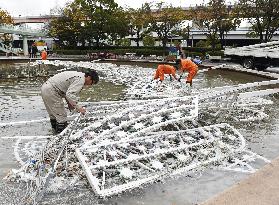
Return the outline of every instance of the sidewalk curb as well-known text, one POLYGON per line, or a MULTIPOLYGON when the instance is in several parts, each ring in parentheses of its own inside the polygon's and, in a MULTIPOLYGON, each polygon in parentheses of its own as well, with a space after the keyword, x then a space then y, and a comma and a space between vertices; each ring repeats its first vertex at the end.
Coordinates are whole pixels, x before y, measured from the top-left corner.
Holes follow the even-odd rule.
POLYGON ((255 173, 250 176, 242 181, 234 185, 218 195, 200 204, 201 205, 279 205, 279 156, 269 164, 266 165, 255 173))

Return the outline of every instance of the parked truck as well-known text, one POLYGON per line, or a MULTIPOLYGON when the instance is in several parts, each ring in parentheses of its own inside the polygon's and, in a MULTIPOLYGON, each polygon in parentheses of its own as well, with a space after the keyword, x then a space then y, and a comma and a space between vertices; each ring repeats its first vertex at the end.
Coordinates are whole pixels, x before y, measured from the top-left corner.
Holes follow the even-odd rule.
POLYGON ((224 52, 225 56, 230 58, 232 61, 240 63, 246 68, 249 69, 254 69, 263 70, 267 68, 268 67, 279 67, 279 41, 273 41, 271 42, 258 44, 240 47, 232 48, 226 48, 224 52))

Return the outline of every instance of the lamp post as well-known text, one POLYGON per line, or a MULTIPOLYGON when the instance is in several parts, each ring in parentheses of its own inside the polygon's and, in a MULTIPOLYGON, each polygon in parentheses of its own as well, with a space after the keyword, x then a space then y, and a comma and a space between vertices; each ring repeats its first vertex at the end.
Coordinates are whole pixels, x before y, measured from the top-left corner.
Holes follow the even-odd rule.
MULTIPOLYGON (((227 8, 227 12, 228 16, 227 18, 228 18, 227 26, 231 24, 230 19, 230 13, 232 9, 232 6, 230 1, 229 4, 227 8)), ((228 30, 226 29, 225 35, 224 39, 225 37, 225 48, 227 45, 227 36, 228 30)))
POLYGON ((194 34, 192 30, 192 47, 194 47, 194 34))
POLYGON ((187 47, 188 47, 190 43, 189 44, 190 34, 190 29, 189 22, 186 28, 187 28, 187 47))
POLYGON ((133 26, 131 22, 128 24, 129 28, 130 37, 132 38, 133 34, 133 26))

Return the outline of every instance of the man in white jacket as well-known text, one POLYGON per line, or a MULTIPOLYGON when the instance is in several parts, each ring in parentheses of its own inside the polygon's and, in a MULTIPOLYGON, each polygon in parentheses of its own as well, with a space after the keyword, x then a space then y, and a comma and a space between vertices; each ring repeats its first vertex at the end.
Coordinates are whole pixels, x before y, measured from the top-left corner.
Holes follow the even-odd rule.
POLYGON ((98 72, 91 70, 85 73, 74 71, 67 71, 59 73, 50 78, 42 85, 41 92, 44 103, 47 111, 49 115, 52 128, 54 129, 56 134, 60 133, 66 128, 68 124, 67 119, 67 115, 66 110, 64 106, 63 97, 68 104, 70 110, 76 109, 79 113, 85 114, 86 109, 78 104, 79 97, 78 96, 80 92, 84 86, 89 86, 98 83, 99 79, 98 72))

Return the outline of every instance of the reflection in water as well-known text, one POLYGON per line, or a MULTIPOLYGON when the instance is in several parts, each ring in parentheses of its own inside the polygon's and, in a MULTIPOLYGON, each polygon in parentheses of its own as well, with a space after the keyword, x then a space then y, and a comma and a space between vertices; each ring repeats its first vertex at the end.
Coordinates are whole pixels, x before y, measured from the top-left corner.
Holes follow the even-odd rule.
MULTIPOLYGON (((19 121, 22 120, 38 119, 48 117, 40 95, 40 91, 41 85, 45 82, 46 78, 26 78, 28 79, 8 80, 0 80, 0 109, 1 111, 0 116, 1 122, 19 121)), ((87 90, 82 90, 80 97, 80 101, 91 101, 114 100, 119 100, 123 97, 122 90, 126 87, 121 85, 114 85, 111 83, 103 81, 99 81, 101 82, 87 90)))
POLYGON ((213 70, 211 71, 206 73, 206 75, 204 75, 204 87, 219 87, 229 85, 234 85, 241 84, 249 82, 258 82, 266 80, 266 78, 261 77, 254 75, 247 75, 247 74, 230 71, 217 70, 213 70))

